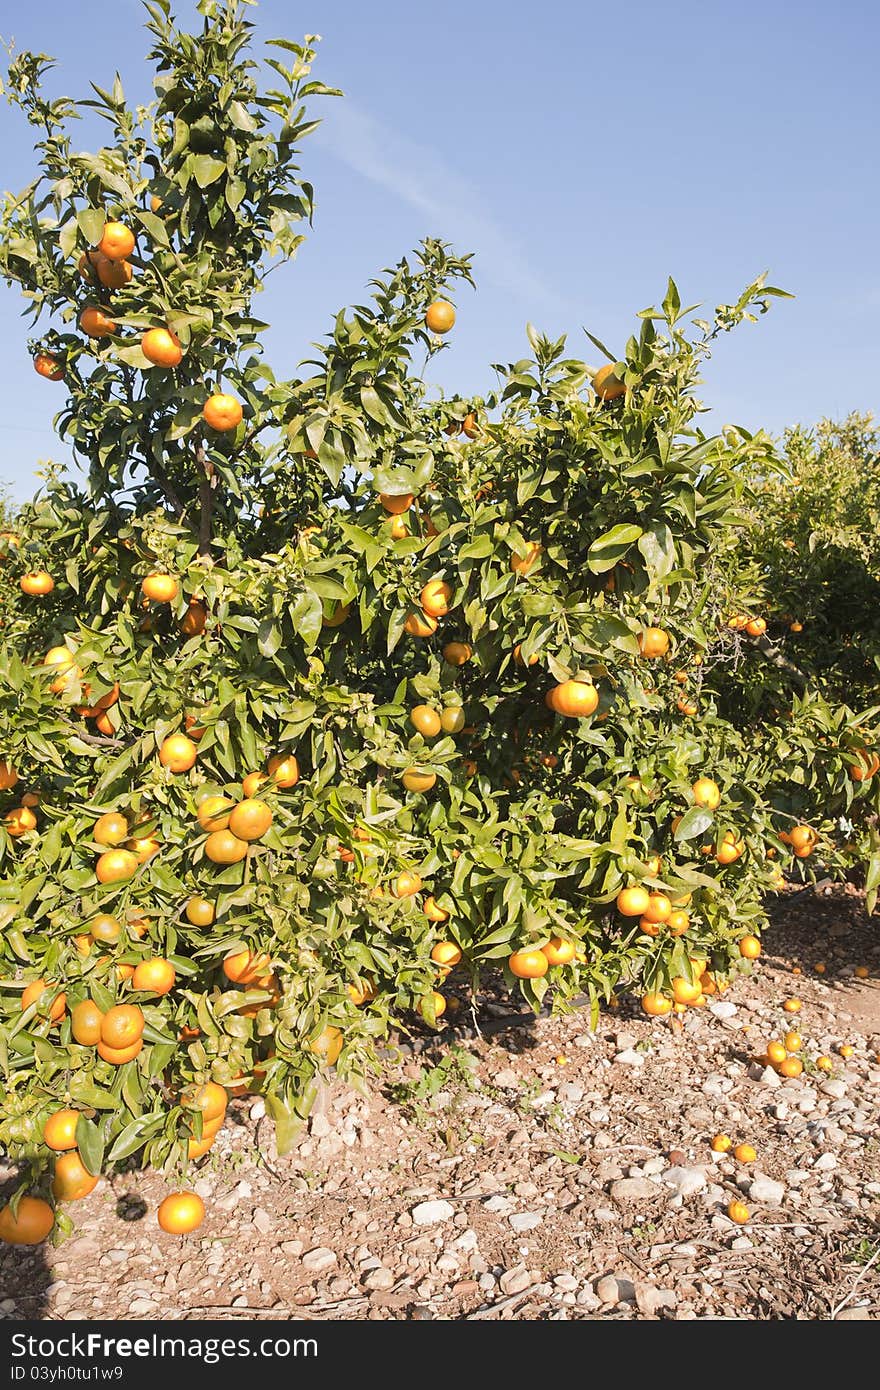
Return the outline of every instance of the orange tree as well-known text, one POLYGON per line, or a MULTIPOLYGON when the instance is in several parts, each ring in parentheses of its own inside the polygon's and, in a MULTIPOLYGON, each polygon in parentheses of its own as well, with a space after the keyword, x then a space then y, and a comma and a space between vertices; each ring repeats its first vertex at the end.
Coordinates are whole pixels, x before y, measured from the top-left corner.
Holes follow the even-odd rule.
MULTIPOLYGON (((39 177, 4 206, 0 268, 24 293, 40 333, 30 342, 35 368, 63 399, 56 425, 88 475, 82 486, 54 473, 2 538, 0 1020, 4 1143, 30 1164, 22 1184, 40 1185, 53 1150, 55 1198, 83 1196, 99 1171, 134 1154, 173 1173, 206 1152, 223 1121, 228 1091, 261 1090, 285 1149, 308 1111, 321 1067, 361 1073, 394 1020, 435 1026, 447 1004, 440 987, 453 968, 476 989, 482 971, 499 967, 534 1007, 636 988, 653 1014, 700 1004, 751 958, 783 857, 816 847, 804 807, 780 801, 776 724, 757 731, 728 707, 728 675, 761 683, 773 665, 761 641, 728 622, 760 590, 741 554, 751 472, 777 466, 766 437, 701 431, 696 382, 715 337, 765 309, 775 292, 760 280, 705 322, 682 307, 674 283, 618 357, 592 340, 605 365, 586 364, 529 328, 529 358, 500 366, 493 396, 449 399, 430 391, 413 363, 440 351, 471 263, 433 240, 373 282, 371 302, 339 314, 304 378, 276 379, 264 358, 253 303, 270 259, 294 254, 313 198, 297 167, 299 144, 311 129, 313 42, 276 44, 271 89, 263 90, 240 5, 201 0, 202 34, 182 33, 160 0, 148 5, 157 101, 132 113, 118 82, 88 103, 108 123, 112 141, 92 155, 73 152, 66 129, 77 107, 41 95, 47 59, 23 53, 12 64, 8 91, 37 131, 39 177)), ((867 800, 871 784, 851 779, 847 738, 836 738, 821 772, 823 788, 867 800)), ((39 1206, 0 1217, 4 1238, 43 1238, 46 1212, 39 1206)), ((175 1199, 158 1217, 165 1230, 190 1229, 198 1203, 175 1199)))

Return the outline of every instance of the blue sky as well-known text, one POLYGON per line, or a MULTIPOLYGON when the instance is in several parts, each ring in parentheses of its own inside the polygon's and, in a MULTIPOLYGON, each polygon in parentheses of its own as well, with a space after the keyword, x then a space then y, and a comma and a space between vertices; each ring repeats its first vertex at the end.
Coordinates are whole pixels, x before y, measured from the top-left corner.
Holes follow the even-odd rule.
MULTIPOLYGON (((440 385, 469 394, 492 386, 489 364, 527 355, 526 321, 554 335, 568 331, 571 351, 594 361, 583 325, 619 351, 639 309, 660 299, 668 273, 677 279, 684 301, 729 301, 760 270, 797 296, 722 344, 710 365, 703 394, 717 420, 780 432, 786 425, 880 406, 880 350, 874 324, 880 304, 880 268, 876 253, 880 198, 876 169, 880 8, 874 1, 752 0, 630 0, 626 6, 589 6, 562 0, 545 8, 502 0, 445 0, 443 7, 388 0, 367 7, 344 0, 266 0, 250 13, 261 37, 323 35, 316 75, 346 90, 346 100, 319 103, 326 122, 303 149, 302 168, 317 192, 316 227, 294 264, 272 278, 257 313, 274 324, 266 342, 276 372, 292 373, 341 305, 361 300, 367 280, 428 233, 476 253, 477 293, 462 291, 452 345, 432 370, 440 385)), ((44 0, 0 20, 2 39, 58 57, 52 92, 85 97, 90 77, 106 87, 119 68, 130 100, 150 99, 142 9, 136 0, 116 0, 109 23, 105 0, 44 0)), ((6 406, 0 440, 0 477, 20 499, 31 492, 39 459, 65 457, 50 427, 64 389, 36 378, 27 355, 18 292, 0 285, 0 365, 6 406)), ((30 131, 18 112, 1 105, 2 186, 18 189, 31 177, 30 131)), ((176 4, 179 19, 194 14, 189 0, 176 4)))

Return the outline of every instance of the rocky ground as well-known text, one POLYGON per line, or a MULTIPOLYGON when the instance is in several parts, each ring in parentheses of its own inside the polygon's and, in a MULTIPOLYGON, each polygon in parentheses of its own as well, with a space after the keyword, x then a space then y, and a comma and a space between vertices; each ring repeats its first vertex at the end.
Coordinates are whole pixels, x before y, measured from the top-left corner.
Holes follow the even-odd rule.
POLYGON ((130 1172, 100 1183, 89 1198, 72 1206, 78 1233, 57 1249, 0 1251, 0 1310, 6 1318, 451 1319, 868 1319, 880 1316, 880 934, 852 890, 786 895, 758 970, 704 1010, 690 1010, 681 1029, 647 1019, 627 1004, 604 1013, 594 1034, 584 1013, 533 1020, 508 1001, 489 1003, 478 1034, 464 1025, 410 1044, 365 1097, 337 1084, 326 1089, 296 1152, 278 1160, 260 1098, 237 1102, 214 1149, 193 1175, 209 1213, 200 1231, 182 1240, 159 1233, 153 1213, 167 1186, 155 1173, 130 1172), (752 1060, 770 1037, 781 1037, 794 1024, 803 1036, 804 1076, 788 1081, 752 1060), (719 1131, 754 1146, 758 1157, 750 1165, 711 1151, 710 1141, 719 1131), (735 1226, 725 1212, 736 1196, 750 1208, 749 1223, 735 1226), (834 1059, 832 1074, 817 1072, 812 1061, 823 1053, 834 1059), (803 1003, 795 1017, 781 1008, 794 995, 803 1003))

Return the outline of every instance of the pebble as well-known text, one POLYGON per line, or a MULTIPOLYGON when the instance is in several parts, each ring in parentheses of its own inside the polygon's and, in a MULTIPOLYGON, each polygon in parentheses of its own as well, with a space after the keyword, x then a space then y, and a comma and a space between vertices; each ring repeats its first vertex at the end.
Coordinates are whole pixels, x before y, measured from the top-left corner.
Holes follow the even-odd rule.
POLYGON ((411 1214, 413 1222, 418 1225, 427 1225, 440 1223, 450 1220, 455 1214, 455 1209, 451 1203, 442 1199, 419 1203, 412 1209, 411 1214))
POLYGON ((690 1167, 675 1166, 667 1169, 663 1176, 663 1181, 674 1188, 679 1195, 685 1198, 703 1190, 707 1184, 706 1172, 704 1168, 696 1166, 690 1167))
POLYGON ((518 1233, 523 1233, 536 1228, 542 1224, 544 1219, 543 1214, 534 1212, 528 1212, 524 1213, 515 1213, 508 1216, 508 1221, 512 1229, 518 1233))
POLYGON ((822 1083, 819 1088, 822 1094, 837 1099, 842 1099, 846 1094, 846 1085, 840 1078, 830 1078, 822 1083))
POLYGON ((677 1296, 673 1290, 660 1288, 639 1281, 635 1286, 635 1297, 638 1308, 646 1316, 655 1316, 663 1309, 673 1309, 677 1306, 678 1300, 677 1296))
POLYGON ((779 1206, 785 1197, 786 1189, 782 1182, 777 1181, 762 1173, 756 1173, 750 1181, 748 1189, 749 1198, 754 1202, 771 1206, 779 1206))
POLYGON ((866 1305, 856 1305, 844 1308, 837 1314, 835 1320, 871 1320, 872 1316, 870 1307, 866 1305))
POLYGON ((520 1084, 520 1079, 515 1071, 509 1068, 502 1070, 495 1074, 494 1079, 494 1085, 502 1089, 517 1089, 520 1084))
POLYGON ((834 1153, 828 1152, 823 1152, 816 1160, 814 1166, 814 1171, 827 1172, 834 1171, 838 1165, 838 1160, 834 1153))
POLYGON ((709 1012, 719 1019, 730 1019, 737 1015, 738 1009, 736 1005, 729 1001, 719 1001, 708 1004, 709 1012))
POLYGON ((646 1058, 645 1054, 632 1049, 627 1049, 616 1054, 615 1061, 620 1064, 628 1066, 641 1067, 645 1062, 646 1058))
POLYGON ((266 1235, 272 1228, 274 1223, 272 1217, 265 1209, 258 1207, 253 1211, 252 1221, 254 1226, 260 1234, 266 1235))
POLYGON ((501 1275, 499 1282, 503 1294, 510 1295, 518 1293, 530 1286, 533 1281, 530 1272, 523 1266, 517 1266, 501 1275))
POLYGON ((663 1190, 658 1184, 645 1178, 623 1178, 612 1183, 610 1190, 610 1195, 613 1200, 619 1202, 642 1200, 654 1200, 663 1194, 663 1190))
POLYGON ((364 1278, 363 1282, 366 1288, 376 1291, 387 1290, 393 1287, 395 1280, 394 1275, 388 1268, 380 1267, 369 1272, 364 1278))
POLYGON ((302 1259, 303 1267, 312 1273, 321 1273, 337 1265, 337 1257, 335 1252, 326 1247, 316 1247, 305 1254, 302 1259))
POLYGON ((636 1292, 634 1283, 627 1276, 617 1276, 609 1274, 602 1277, 595 1283, 595 1294, 602 1303, 617 1305, 624 1301, 634 1301, 636 1292))

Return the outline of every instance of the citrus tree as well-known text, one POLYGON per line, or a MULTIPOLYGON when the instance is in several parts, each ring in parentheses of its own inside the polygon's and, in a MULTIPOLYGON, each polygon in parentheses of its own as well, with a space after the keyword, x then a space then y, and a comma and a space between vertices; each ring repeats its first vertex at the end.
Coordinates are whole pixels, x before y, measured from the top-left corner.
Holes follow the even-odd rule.
MULTIPOLYGON (((202 33, 183 33, 159 0, 148 5, 156 102, 132 112, 118 81, 83 104, 106 120, 110 142, 91 155, 74 151, 67 131, 78 106, 42 95, 48 59, 24 52, 12 64, 7 92, 36 130, 39 171, 33 186, 4 200, 0 269, 29 301, 34 367, 61 398, 56 426, 84 471, 82 484, 55 472, 1 538, 0 767, 3 879, 0 889, 0 1138, 24 1163, 22 1193, 0 1216, 0 1237, 43 1240, 55 1216, 40 1194, 49 1172, 56 1201, 84 1196, 103 1169, 135 1155, 173 1175, 206 1153, 223 1121, 228 1095, 260 1090, 285 1150, 309 1111, 321 1067, 361 1075, 391 1027, 438 1026, 449 972, 475 991, 484 972, 497 970, 536 1007, 636 989, 651 1015, 698 1006, 759 954, 767 894, 782 883, 780 864, 808 858, 828 829, 810 823, 821 794, 869 804, 872 782, 853 779, 849 714, 817 767, 813 744, 794 747, 817 786, 800 800, 783 785, 773 713, 757 728, 730 707, 731 681, 761 689, 781 668, 756 616, 762 581, 741 545, 755 477, 779 466, 766 436, 700 429, 699 369, 717 336, 764 311, 777 292, 759 280, 705 321, 683 306, 673 282, 619 354, 593 339, 589 363, 529 327, 527 358, 498 366, 494 393, 452 398, 428 387, 425 373, 454 325, 456 292, 471 281, 470 259, 431 239, 372 283, 370 301, 338 315, 302 377, 277 379, 264 358, 254 300, 270 265, 293 256, 312 211, 312 187, 298 173, 299 146, 314 126, 313 41, 274 44, 269 89, 238 0, 201 0, 202 33)), ((158 1213, 165 1230, 190 1230, 203 1215, 194 1193, 173 1193, 158 1213)))

